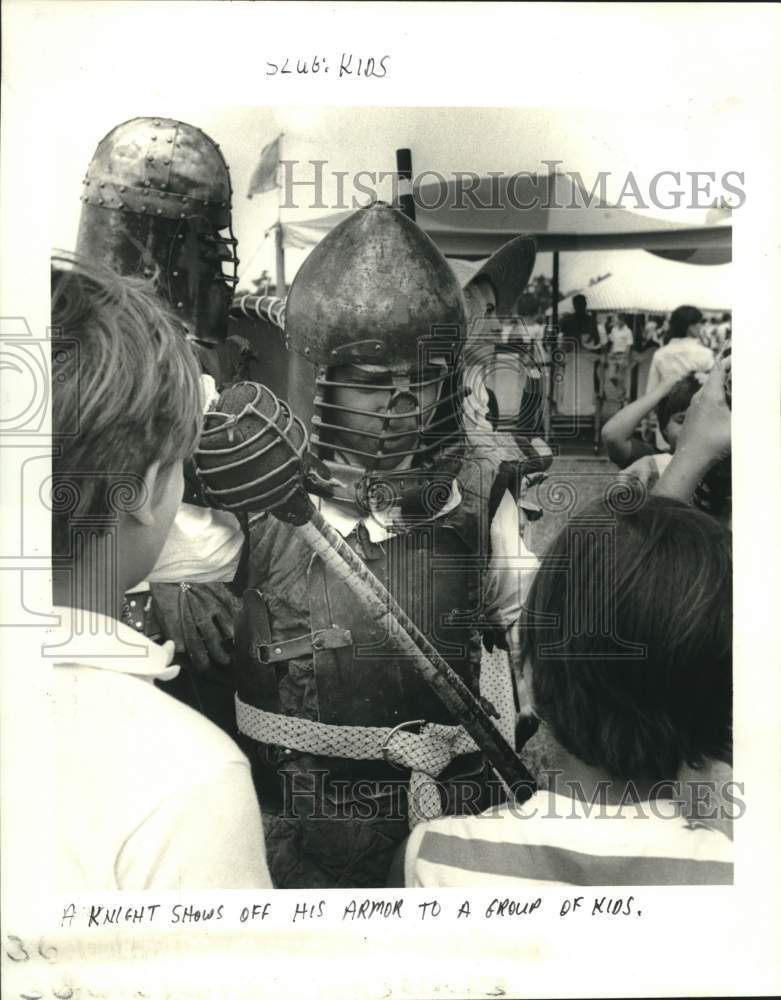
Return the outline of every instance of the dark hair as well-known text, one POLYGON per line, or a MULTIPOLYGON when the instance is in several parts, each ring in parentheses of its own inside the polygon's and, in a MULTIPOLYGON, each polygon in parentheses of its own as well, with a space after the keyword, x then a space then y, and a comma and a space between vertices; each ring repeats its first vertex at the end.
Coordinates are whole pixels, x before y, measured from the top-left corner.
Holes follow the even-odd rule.
POLYGON ((139 497, 144 475, 156 460, 164 468, 194 452, 203 419, 199 365, 176 319, 145 279, 122 277, 101 263, 62 253, 52 259, 52 436, 56 447, 52 465, 53 553, 68 552, 72 516, 91 518, 97 525, 139 497))
POLYGON ((659 427, 662 433, 671 417, 676 414, 687 410, 693 397, 701 389, 701 384, 694 375, 690 374, 676 383, 665 397, 657 404, 656 413, 659 427))
POLYGON ((706 757, 721 757, 730 748, 732 688, 731 629, 731 555, 729 530, 720 522, 676 500, 652 496, 634 513, 614 513, 602 501, 591 505, 571 520, 549 547, 536 574, 522 618, 521 652, 531 666, 534 707, 561 745, 579 759, 622 779, 674 780, 683 763, 699 767, 706 757))
POLYGON ((676 308, 671 314, 668 328, 667 341, 687 336, 688 328, 692 325, 702 321, 703 316, 700 310, 696 307, 687 305, 683 305, 676 308))
POLYGON ((573 307, 577 308, 581 304, 585 307, 587 300, 585 295, 581 294, 577 294, 572 297, 572 303, 573 307))

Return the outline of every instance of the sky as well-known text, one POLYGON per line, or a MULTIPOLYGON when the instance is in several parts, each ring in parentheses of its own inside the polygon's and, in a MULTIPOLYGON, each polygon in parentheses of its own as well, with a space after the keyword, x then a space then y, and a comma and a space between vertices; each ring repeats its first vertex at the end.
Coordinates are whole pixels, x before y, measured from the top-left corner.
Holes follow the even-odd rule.
MULTIPOLYGON (((57 159, 52 202, 52 245, 72 250, 77 230, 81 181, 98 140, 120 122, 136 116, 161 115, 197 124, 219 143, 231 169, 234 186, 233 214, 241 261, 239 271, 244 286, 265 268, 275 274, 274 235, 265 236, 279 215, 277 191, 246 198, 249 181, 263 147, 283 132, 282 158, 300 162, 294 177, 310 180, 314 171, 307 161, 326 160, 324 201, 330 205, 336 198, 335 172, 395 170, 395 149, 410 147, 415 175, 431 169, 447 175, 455 171, 546 172, 545 160, 561 160, 559 170, 578 170, 590 187, 600 172, 608 172, 608 200, 616 200, 630 170, 646 192, 650 178, 660 170, 724 172, 739 168, 727 140, 745 120, 737 98, 699 110, 669 107, 650 112, 588 108, 298 107, 190 106, 178 100, 154 99, 131 103, 118 101, 109 115, 104 108, 83 107, 78 117, 64 121, 57 142, 57 159)), ((582 280, 589 268, 582 255, 561 255, 561 288, 582 280)), ((282 210, 283 221, 298 221, 324 213, 311 205, 309 189, 299 189, 304 200, 301 207, 282 210)), ((672 220, 703 221, 704 211, 655 209, 646 213, 672 220)), ((306 253, 290 247, 286 252, 286 277, 290 282, 306 253)), ((535 273, 550 273, 550 255, 541 253, 535 273)), ((595 256, 594 273, 601 269, 595 256)), ((631 198, 624 205, 634 211, 631 198)))

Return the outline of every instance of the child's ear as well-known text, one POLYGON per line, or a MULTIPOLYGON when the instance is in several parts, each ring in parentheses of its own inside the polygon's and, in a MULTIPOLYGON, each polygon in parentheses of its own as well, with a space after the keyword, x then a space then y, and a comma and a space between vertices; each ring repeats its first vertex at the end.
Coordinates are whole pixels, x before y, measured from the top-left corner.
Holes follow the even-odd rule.
POLYGON ((154 524, 154 511, 156 495, 160 485, 160 463, 156 460, 147 470, 143 478, 143 494, 140 505, 128 513, 142 525, 148 527, 154 524))

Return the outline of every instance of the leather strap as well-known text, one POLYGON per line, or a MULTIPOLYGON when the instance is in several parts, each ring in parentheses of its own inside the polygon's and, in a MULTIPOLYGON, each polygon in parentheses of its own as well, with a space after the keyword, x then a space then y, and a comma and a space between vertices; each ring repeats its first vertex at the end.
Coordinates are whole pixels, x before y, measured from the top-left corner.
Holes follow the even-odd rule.
POLYGON ((331 626, 312 633, 275 643, 258 643, 255 648, 258 660, 264 663, 274 663, 311 655, 314 650, 334 649, 353 645, 352 635, 350 631, 336 626, 331 626))

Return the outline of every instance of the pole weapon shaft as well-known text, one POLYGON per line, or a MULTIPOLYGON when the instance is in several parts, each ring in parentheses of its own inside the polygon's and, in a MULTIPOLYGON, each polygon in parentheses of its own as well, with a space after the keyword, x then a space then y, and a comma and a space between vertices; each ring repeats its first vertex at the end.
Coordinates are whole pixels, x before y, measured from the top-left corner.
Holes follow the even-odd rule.
POLYGON ((312 507, 312 517, 298 528, 311 548, 351 591, 376 621, 385 625, 392 642, 405 654, 411 658, 415 668, 434 691, 455 718, 473 738, 502 780, 511 790, 526 778, 526 771, 514 749, 508 744, 478 700, 460 678, 338 532, 312 507))

